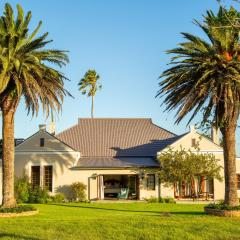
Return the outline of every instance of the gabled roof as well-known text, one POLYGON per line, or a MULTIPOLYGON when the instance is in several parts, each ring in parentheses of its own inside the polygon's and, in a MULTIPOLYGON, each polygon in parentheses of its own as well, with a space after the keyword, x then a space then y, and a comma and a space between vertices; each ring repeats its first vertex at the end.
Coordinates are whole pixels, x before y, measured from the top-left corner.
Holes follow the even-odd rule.
MULTIPOLYGON (((15 147, 22 143, 24 140, 23 138, 15 138, 14 141, 15 147)), ((3 141, 4 140, 0 139, 0 161, 2 157, 2 147, 3 141)))
POLYGON ((92 119, 86 118, 79 119, 78 124, 56 135, 56 137, 81 153, 81 156, 86 157, 112 157, 116 156, 121 157, 153 157, 157 155, 157 152, 161 150, 178 139, 178 136, 152 123, 151 119, 137 118, 96 118, 92 119))
POLYGON ((75 152, 77 151, 70 146, 56 137, 56 136, 51 134, 45 130, 39 130, 39 131, 35 133, 17 145, 16 145, 15 150, 16 154, 18 152, 66 152, 75 152), (44 147, 39 147, 39 143, 40 138, 44 138, 45 142, 44 147))

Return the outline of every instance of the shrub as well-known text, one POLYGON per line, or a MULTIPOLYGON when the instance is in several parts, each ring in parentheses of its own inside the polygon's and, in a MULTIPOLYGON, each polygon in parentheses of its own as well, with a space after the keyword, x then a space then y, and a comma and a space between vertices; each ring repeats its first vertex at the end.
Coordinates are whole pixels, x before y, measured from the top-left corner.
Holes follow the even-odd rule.
POLYGON ((32 187, 27 176, 25 175, 22 177, 16 177, 15 179, 14 188, 14 192, 17 203, 46 203, 51 200, 49 199, 51 198, 47 190, 43 189, 40 187, 32 187))
POLYGON ((224 202, 221 202, 217 203, 212 203, 205 206, 205 208, 209 208, 219 210, 240 210, 240 205, 236 206, 230 206, 224 203, 224 202))
POLYGON ((86 201, 86 192, 85 192, 87 187, 86 186, 86 185, 80 182, 74 182, 76 183, 72 183, 70 187, 71 187, 72 194, 72 198, 74 201, 78 201, 83 202, 81 201, 86 201))
POLYGON ((52 201, 55 203, 61 203, 65 201, 65 195, 62 193, 58 193, 53 196, 52 197, 52 201))
POLYGON ((71 201, 73 200, 73 195, 71 187, 71 185, 60 185, 62 186, 58 186, 56 189, 56 192, 64 195, 64 200, 71 201))
POLYGON ((169 203, 173 204, 171 203, 176 203, 174 199, 174 198, 167 197, 165 198, 160 197, 160 198, 155 197, 151 197, 147 199, 144 200, 147 201, 149 203, 169 203))
POLYGON ((0 213, 19 213, 29 211, 36 211, 36 208, 32 207, 34 206, 28 205, 22 205, 12 208, 0 208, 0 213))
POLYGON ((149 203, 158 203, 159 201, 159 199, 155 197, 151 197, 149 198, 143 199, 149 203))
POLYGON ((168 198, 164 198, 164 202, 167 203, 171 203, 172 204, 177 202, 173 199, 175 198, 166 197, 168 198))
POLYGON ((46 203, 50 201, 50 196, 47 190, 45 189, 40 188, 42 187, 34 187, 36 188, 31 188, 31 189, 29 193, 29 198, 28 202, 31 203, 46 203))
POLYGON ((28 177, 26 175, 20 178, 15 177, 14 188, 14 192, 17 203, 24 203, 28 202, 29 198, 29 192, 31 187, 29 181, 28 177))

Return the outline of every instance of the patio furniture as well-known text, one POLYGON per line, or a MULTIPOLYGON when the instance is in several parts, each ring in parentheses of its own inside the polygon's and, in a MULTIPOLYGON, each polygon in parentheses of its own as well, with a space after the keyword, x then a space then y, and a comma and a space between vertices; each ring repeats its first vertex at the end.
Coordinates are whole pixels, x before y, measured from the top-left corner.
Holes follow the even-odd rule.
POLYGON ((205 192, 201 192, 199 193, 198 194, 198 198, 202 198, 200 199, 207 201, 212 198, 214 198, 214 197, 213 193, 205 192))
POLYGON ((129 193, 129 197, 128 198, 132 200, 137 200, 137 194, 135 193, 129 193))
POLYGON ((121 190, 119 194, 118 195, 118 199, 127 199, 128 198, 129 188, 121 188, 121 190))
POLYGON ((104 191, 104 193, 115 193, 119 194, 121 192, 121 188, 105 188, 104 191))

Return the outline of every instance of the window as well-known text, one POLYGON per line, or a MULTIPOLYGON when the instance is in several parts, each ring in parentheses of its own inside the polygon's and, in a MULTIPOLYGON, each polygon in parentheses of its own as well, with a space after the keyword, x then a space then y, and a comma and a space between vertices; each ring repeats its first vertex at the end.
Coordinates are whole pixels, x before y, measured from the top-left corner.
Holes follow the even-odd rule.
POLYGON ((237 174, 237 189, 240 190, 240 174, 237 174))
POLYGON ((44 166, 44 188, 47 190, 52 192, 52 185, 53 171, 53 167, 51 166, 44 166))
POLYGON ((40 147, 44 147, 44 138, 40 138, 40 147))
POLYGON ((41 186, 40 185, 40 166, 32 166, 31 169, 31 183, 33 188, 41 186))
POLYGON ((192 140, 192 147, 196 147, 197 145, 196 139, 194 137, 192 140))
POLYGON ((147 174, 147 189, 150 190, 155 190, 155 174, 147 174))

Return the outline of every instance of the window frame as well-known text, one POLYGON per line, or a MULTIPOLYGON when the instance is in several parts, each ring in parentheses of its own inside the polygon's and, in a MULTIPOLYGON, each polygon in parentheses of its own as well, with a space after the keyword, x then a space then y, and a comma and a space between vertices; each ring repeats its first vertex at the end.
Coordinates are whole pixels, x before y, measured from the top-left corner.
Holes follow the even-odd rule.
POLYGON ((45 145, 45 139, 44 138, 40 138, 40 147, 44 147, 45 145))
POLYGON ((156 190, 156 178, 155 174, 147 174, 147 185, 146 183, 147 187, 147 190, 153 190, 151 191, 156 190))
MULTIPOLYGON (((50 192, 53 192, 53 165, 44 165, 43 168, 43 188, 50 192), (47 168, 51 168, 50 174, 50 178, 48 175, 47 180, 47 181, 46 180, 46 170, 47 168), (47 183, 45 182, 50 182, 47 185, 45 184, 47 183)), ((48 174, 49 176, 49 171, 48 174)))
POLYGON ((41 187, 41 166, 39 165, 32 165, 31 168, 31 184, 32 188, 39 187, 41 187), (34 184, 33 181, 33 170, 34 168, 38 168, 39 170, 39 175, 38 179, 39 183, 38 184, 34 184))
POLYGON ((191 141, 191 147, 196 147, 197 146, 197 142, 196 138, 192 138, 191 141))

